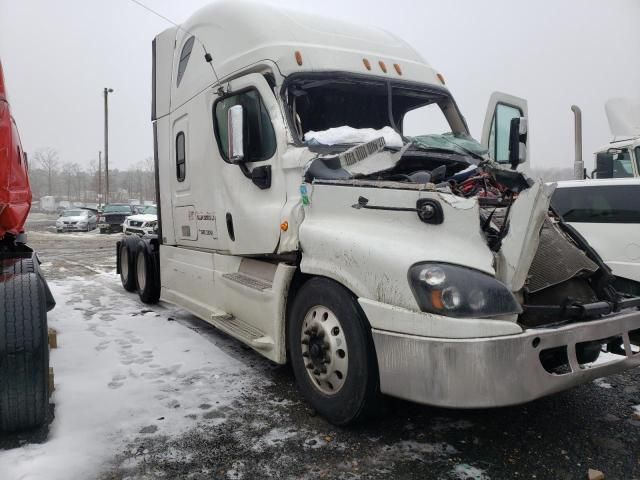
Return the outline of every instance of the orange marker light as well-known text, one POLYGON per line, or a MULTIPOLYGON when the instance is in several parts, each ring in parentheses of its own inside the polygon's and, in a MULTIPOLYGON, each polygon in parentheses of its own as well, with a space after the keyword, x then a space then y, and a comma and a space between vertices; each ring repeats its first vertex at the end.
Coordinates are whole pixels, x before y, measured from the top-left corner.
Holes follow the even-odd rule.
POLYGON ((432 306, 441 311, 444 307, 442 300, 442 292, 438 290, 433 290, 431 293, 431 302, 432 306))
POLYGON ((286 232, 288 230, 288 226, 289 226, 287 221, 285 221, 280 224, 281 231, 286 232))
POLYGON ((379 65, 381 69, 384 73, 387 73, 387 69, 386 65, 383 61, 379 61, 379 65))
POLYGON ((402 75, 402 71, 400 65, 396 63, 393 65, 398 75, 402 75))
POLYGON ((295 58, 298 65, 300 66, 304 63, 303 62, 302 56, 300 51, 296 51, 295 54, 295 58))
POLYGON ((364 58, 363 59, 363 63, 367 70, 371 70, 371 65, 368 59, 364 58))
POLYGON ((443 85, 445 85, 445 81, 444 77, 441 73, 437 73, 437 77, 443 85))

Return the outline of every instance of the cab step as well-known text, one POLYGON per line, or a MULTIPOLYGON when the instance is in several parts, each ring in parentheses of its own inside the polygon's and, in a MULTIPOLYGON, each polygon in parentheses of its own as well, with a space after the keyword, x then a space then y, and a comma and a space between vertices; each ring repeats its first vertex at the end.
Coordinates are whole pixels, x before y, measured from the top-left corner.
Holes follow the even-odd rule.
POLYGON ((236 338, 243 340, 249 344, 254 348, 260 350, 271 350, 274 346, 274 342, 272 338, 266 335, 260 330, 230 314, 219 315, 218 313, 211 316, 211 323, 219 329, 228 334, 236 338))
POLYGON ((259 278, 240 272, 235 272, 231 273, 227 273, 222 275, 224 279, 240 284, 255 290, 261 291, 268 290, 272 288, 272 282, 259 278))

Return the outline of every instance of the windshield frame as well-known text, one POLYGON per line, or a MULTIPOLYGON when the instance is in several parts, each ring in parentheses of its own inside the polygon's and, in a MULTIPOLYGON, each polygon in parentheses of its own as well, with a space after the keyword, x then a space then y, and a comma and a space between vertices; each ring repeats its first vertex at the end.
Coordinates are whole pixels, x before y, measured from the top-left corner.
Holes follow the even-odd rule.
MULTIPOLYGON (((464 131, 455 133, 462 133, 471 136, 466 120, 462 114, 454 98, 451 94, 448 89, 437 85, 397 79, 391 79, 370 75, 339 71, 331 72, 300 72, 287 76, 280 89, 280 100, 283 108, 287 126, 292 137, 294 145, 298 147, 306 147, 307 145, 299 135, 295 127, 292 115, 292 109, 287 100, 287 94, 288 88, 292 83, 301 79, 308 80, 340 80, 366 84, 376 83, 387 87, 396 88, 440 95, 446 97, 451 101, 452 112, 449 112, 458 118, 454 119, 463 127, 464 131)), ((446 115, 443 110, 443 115, 446 115)))

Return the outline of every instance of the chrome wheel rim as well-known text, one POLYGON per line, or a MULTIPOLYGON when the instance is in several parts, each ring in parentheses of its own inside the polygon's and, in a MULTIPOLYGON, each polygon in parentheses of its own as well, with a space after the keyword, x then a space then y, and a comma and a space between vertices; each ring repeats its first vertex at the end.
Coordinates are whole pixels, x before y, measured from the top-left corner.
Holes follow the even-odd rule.
POLYGON ((144 254, 141 251, 138 255, 136 268, 137 274, 138 286, 140 290, 144 290, 146 283, 146 274, 144 254))
POLYGON ((121 263, 120 268, 122 276, 125 280, 128 276, 128 272, 129 262, 128 257, 129 255, 128 248, 124 247, 121 251, 120 262, 121 263))
POLYGON ((301 338, 302 355, 305 369, 315 387, 326 395, 333 395, 339 392, 346 380, 348 372, 348 352, 346 338, 341 324, 337 316, 329 308, 320 305, 310 308, 303 320, 301 338))

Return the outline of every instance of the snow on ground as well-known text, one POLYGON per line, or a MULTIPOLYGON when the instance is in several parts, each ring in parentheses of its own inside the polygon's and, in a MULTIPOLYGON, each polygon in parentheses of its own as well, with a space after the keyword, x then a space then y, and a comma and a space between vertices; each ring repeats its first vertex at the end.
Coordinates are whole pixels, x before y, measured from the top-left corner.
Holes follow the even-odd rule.
MULTIPOLYGON (((225 353, 200 334, 170 319, 171 311, 158 307, 147 309, 132 295, 124 295, 116 276, 103 274, 96 277, 71 279, 50 285, 58 304, 49 315, 49 325, 57 329, 59 349, 51 351, 51 363, 55 369, 55 416, 47 442, 0 452, 1 479, 45 479, 94 478, 109 460, 137 436, 143 434, 176 435, 192 427, 197 413, 202 414, 203 410, 227 408, 252 381, 251 376, 242 371, 243 365, 225 353)), ((221 421, 218 415, 211 415, 211 422, 221 421)))

